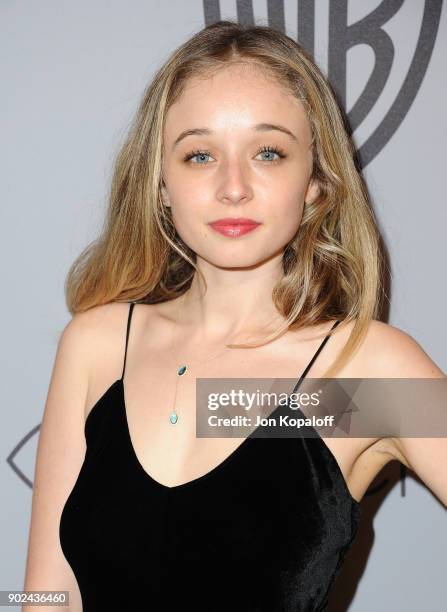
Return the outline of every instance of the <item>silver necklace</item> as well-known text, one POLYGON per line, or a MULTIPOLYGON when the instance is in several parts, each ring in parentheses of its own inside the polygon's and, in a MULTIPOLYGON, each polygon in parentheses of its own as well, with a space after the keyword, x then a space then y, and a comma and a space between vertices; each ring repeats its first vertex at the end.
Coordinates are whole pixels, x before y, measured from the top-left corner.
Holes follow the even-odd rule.
MULTIPOLYGON (((173 340, 172 342, 171 353, 177 366, 177 373, 174 398, 172 411, 169 416, 170 423, 174 425, 177 424, 179 418, 175 406, 177 395, 177 391, 179 378, 186 374, 191 366, 183 362, 179 363, 174 348, 176 344, 175 339, 176 334, 175 333, 178 323, 180 306, 183 306, 186 292, 180 298, 173 331, 173 340)), ((215 355, 198 362, 194 361, 195 365, 199 365, 202 363, 211 361, 221 355, 226 351, 229 350, 227 346, 224 349, 215 355)))

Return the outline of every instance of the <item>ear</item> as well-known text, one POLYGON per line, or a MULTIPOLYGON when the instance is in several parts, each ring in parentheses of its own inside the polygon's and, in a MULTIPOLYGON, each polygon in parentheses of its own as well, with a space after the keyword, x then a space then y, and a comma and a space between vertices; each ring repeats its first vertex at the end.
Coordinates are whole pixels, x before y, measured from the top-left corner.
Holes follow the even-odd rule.
POLYGON ((305 203, 311 203, 315 201, 318 197, 320 194, 320 188, 317 180, 312 178, 309 182, 308 187, 305 194, 305 198, 304 199, 305 203))
POLYGON ((161 192, 162 202, 164 206, 169 207, 171 206, 169 199, 169 198, 166 187, 164 183, 164 181, 162 181, 161 192))

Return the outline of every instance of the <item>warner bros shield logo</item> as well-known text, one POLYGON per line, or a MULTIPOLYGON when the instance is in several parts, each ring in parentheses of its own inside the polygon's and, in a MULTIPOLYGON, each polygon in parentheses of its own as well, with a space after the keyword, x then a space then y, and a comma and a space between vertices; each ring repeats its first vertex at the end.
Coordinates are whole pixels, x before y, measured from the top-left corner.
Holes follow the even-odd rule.
MULTIPOLYGON (((387 31, 388 23, 399 19, 403 12, 414 11, 414 19, 420 21, 414 53, 409 66, 402 70, 402 81, 397 94, 383 117, 357 151, 357 160, 359 169, 366 167, 388 143, 406 116, 420 88, 431 58, 439 27, 443 0, 422 0, 418 3, 411 0, 385 0, 355 23, 348 23, 348 10, 351 4, 348 0, 332 0, 328 3, 328 30, 327 34, 328 62, 327 77, 345 114, 346 126, 351 134, 363 122, 380 98, 389 78, 395 62, 395 42, 387 31), (347 54, 356 45, 367 45, 374 53, 374 66, 364 87, 348 112, 346 108, 347 79, 356 77, 347 73, 347 54)), ((267 15, 267 25, 290 36, 289 32, 292 28, 297 31, 297 41, 315 58, 315 36, 316 2, 297 0, 297 24, 286 24, 284 0, 266 1, 267 15)), ((235 3, 237 21, 242 24, 252 25, 266 21, 256 21, 252 0, 240 0, 235 3)), ((221 20, 219 0, 203 0, 205 25, 221 20)), ((361 2, 364 7, 370 3, 361 2)))

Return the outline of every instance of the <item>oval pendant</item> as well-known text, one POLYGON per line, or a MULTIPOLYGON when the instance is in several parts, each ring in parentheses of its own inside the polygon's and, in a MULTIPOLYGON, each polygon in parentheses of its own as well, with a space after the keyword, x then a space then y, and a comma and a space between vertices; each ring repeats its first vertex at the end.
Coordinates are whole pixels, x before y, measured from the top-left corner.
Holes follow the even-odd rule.
POLYGON ((178 420, 178 415, 174 412, 172 412, 170 416, 170 420, 171 424, 176 424, 178 420))
POLYGON ((184 366, 180 366, 180 368, 178 370, 178 375, 181 376, 185 373, 187 369, 186 365, 182 365, 184 366))

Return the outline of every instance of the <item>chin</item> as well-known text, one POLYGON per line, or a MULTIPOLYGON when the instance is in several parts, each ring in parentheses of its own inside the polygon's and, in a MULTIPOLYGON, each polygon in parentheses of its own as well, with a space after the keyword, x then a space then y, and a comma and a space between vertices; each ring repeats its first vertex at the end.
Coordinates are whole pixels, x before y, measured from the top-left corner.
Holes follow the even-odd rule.
POLYGON ((266 252, 257 254, 250 250, 250 252, 243 252, 243 248, 240 253, 234 252, 236 249, 231 249, 233 252, 225 253, 225 248, 221 247, 218 253, 200 253, 196 251, 197 257, 218 268, 227 269, 244 269, 255 268, 266 263, 275 256, 283 253, 284 247, 277 252, 266 252))

